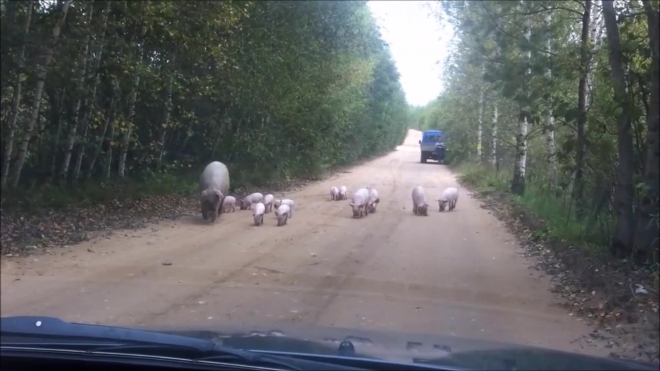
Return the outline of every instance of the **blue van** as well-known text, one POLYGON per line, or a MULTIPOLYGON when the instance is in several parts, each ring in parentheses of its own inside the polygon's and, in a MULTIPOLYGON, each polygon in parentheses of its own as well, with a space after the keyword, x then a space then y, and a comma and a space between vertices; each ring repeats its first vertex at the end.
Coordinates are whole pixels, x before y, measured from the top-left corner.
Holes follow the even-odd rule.
POLYGON ((422 140, 419 141, 421 153, 420 160, 421 163, 426 163, 428 159, 432 159, 438 161, 438 163, 444 163, 445 155, 446 148, 445 148, 443 131, 438 130, 428 130, 423 133, 422 140), (437 148, 436 143, 441 143, 437 148))

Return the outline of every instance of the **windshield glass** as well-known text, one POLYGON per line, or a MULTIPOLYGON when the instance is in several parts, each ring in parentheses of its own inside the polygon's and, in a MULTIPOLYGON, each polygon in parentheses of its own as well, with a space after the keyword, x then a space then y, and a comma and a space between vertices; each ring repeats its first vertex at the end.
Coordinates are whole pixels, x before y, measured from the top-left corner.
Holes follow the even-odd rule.
POLYGON ((336 347, 349 336, 357 349, 368 347, 379 357, 411 361, 413 352, 436 358, 459 352, 530 346, 599 357, 658 362, 658 105, 658 1, 444 1, 418 2, 380 1, 129 1, 27 0, 2 2, 2 100, 1 312, 3 316, 52 316, 67 321, 168 331, 265 332, 316 340, 336 347))

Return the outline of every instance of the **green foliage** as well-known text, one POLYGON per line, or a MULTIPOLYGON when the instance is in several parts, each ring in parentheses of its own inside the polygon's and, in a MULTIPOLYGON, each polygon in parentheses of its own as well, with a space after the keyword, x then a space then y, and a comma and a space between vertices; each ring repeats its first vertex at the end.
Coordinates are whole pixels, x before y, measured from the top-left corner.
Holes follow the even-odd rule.
MULTIPOLYGON (((21 178, 22 186, 46 184, 63 168, 69 135, 75 138, 64 186, 74 190, 83 179, 105 178, 105 165, 110 164, 110 178, 127 174, 122 178, 153 182, 154 174, 179 174, 218 159, 229 166, 233 184, 245 184, 317 176, 328 168, 390 151, 404 139, 411 109, 406 102, 395 65, 365 2, 329 2, 116 1, 109 3, 98 1, 90 2, 75 1, 71 5, 48 72, 41 109, 44 119, 39 122, 21 178), (86 65, 86 76, 80 90, 75 89, 76 75, 86 65), (119 169, 122 152, 126 153, 126 169, 119 169), (74 164, 82 154, 80 174, 74 164), (74 107, 81 102, 78 116, 74 107), (92 10, 91 24, 86 23, 92 10)), ((11 2, 15 16, 2 15, 3 28, 2 111, 4 133, 17 75, 16 63, 21 46, 22 26, 27 3, 11 2)), ((23 104, 30 102, 38 60, 43 50, 36 46, 51 38, 52 20, 59 11, 56 4, 38 3, 28 34, 23 104)), ((21 113, 15 138, 20 138, 27 115, 21 113)), ((11 161, 17 156, 15 140, 11 161)), ((3 153, 9 143, 3 141, 3 153)))
MULTIPOLYGON (((652 183, 649 169, 658 167, 658 158, 645 156, 651 142, 648 133, 653 124, 652 107, 651 40, 643 3, 627 2, 617 9, 625 83, 628 95, 623 101, 616 101, 609 57, 610 52, 601 6, 594 2, 586 42, 582 43, 582 25, 586 2, 522 1, 441 1, 444 19, 453 24, 455 35, 444 73, 444 90, 438 98, 424 107, 418 122, 419 129, 437 128, 445 131, 452 163, 467 163, 462 169, 465 181, 491 191, 507 191, 512 181, 518 150, 517 146, 521 117, 526 117, 529 124, 526 131, 525 193, 516 198, 521 204, 547 221, 549 234, 583 243, 587 246, 602 246, 617 234, 615 218, 621 208, 638 204, 650 186, 657 188, 657 181, 652 183), (622 157, 633 158, 634 168, 630 183, 645 185, 636 188, 632 199, 615 203, 617 186, 616 167, 622 157), (621 136, 617 119, 626 109, 633 138, 632 149, 624 150, 620 147, 621 136), (584 138, 578 141, 577 132, 581 116, 578 87, 581 77, 586 82, 584 138), (588 61, 582 66, 581 53, 584 47, 588 61), (576 179, 576 168, 581 168, 581 177, 576 179), (577 157, 579 148, 584 154, 581 160, 577 157), (486 101, 479 102, 482 91, 486 101), (480 125, 479 110, 484 112, 480 125), (498 114, 495 123, 493 115, 496 109, 498 114)), ((622 247, 625 254, 632 253, 633 246, 622 247)), ((644 245, 636 249, 650 250, 646 240, 644 245)), ((645 217, 654 214, 650 209, 645 217)))

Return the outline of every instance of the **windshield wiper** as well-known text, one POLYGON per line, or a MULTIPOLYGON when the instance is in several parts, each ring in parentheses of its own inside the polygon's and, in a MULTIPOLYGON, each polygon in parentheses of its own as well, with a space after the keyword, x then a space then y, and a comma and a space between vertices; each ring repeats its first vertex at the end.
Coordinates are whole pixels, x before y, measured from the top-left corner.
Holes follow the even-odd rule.
POLYGON ((213 341, 143 330, 66 322, 54 317, 18 316, 0 319, 0 334, 2 347, 26 347, 44 349, 75 350, 93 353, 105 352, 138 355, 163 356, 196 360, 235 361, 252 364, 267 364, 296 369, 286 362, 281 362, 276 358, 255 353, 226 347, 217 344, 213 341))

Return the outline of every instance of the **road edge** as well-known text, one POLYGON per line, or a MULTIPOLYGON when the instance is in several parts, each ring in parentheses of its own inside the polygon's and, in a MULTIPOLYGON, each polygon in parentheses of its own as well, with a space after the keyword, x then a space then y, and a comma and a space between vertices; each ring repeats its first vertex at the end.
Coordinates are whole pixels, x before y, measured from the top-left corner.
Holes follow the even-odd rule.
POLYGON ((659 364, 658 302, 653 300, 653 295, 636 295, 630 286, 643 280, 640 270, 631 270, 629 265, 609 260, 601 261, 588 257, 580 249, 573 246, 566 241, 553 241, 532 232, 542 227, 544 221, 516 202, 512 195, 504 192, 479 190, 464 180, 461 173, 452 166, 448 166, 461 186, 467 188, 480 203, 480 207, 488 210, 506 225, 507 229, 518 241, 520 247, 525 250, 522 255, 530 260, 537 259, 534 269, 543 271, 550 277, 553 285, 552 292, 558 297, 566 300, 565 308, 568 314, 577 318, 593 327, 594 331, 589 334, 588 342, 598 340, 605 341, 611 350, 609 357, 641 361, 659 364))

